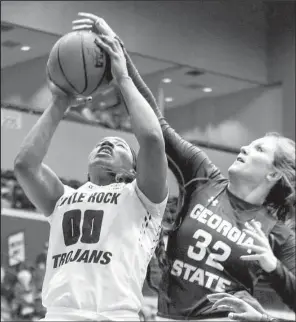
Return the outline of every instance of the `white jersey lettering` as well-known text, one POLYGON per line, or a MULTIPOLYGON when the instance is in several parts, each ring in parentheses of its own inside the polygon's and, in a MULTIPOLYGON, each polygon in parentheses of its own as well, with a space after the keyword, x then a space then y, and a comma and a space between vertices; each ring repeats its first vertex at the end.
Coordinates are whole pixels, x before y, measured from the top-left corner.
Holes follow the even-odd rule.
MULTIPOLYGON (((75 312, 89 312, 103 316, 107 319, 120 315, 121 311, 132 313, 126 318, 134 318, 142 306, 142 288, 146 274, 147 266, 153 254, 159 238, 162 218, 166 206, 167 198, 161 204, 155 204, 148 200, 138 188, 135 180, 129 184, 122 183, 105 186, 98 186, 88 182, 77 190, 65 186, 64 194, 57 203, 54 211, 49 218, 51 227, 46 272, 43 288, 43 304, 48 310, 50 315, 53 309, 62 310, 68 314, 75 312)), ((82 314, 80 319, 87 316, 82 314)))

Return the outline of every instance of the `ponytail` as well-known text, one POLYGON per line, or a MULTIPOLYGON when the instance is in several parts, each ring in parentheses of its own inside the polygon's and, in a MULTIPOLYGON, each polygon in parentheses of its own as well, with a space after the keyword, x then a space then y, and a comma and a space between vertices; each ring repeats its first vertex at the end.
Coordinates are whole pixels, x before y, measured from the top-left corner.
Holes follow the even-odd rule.
POLYGON ((267 133, 266 136, 270 136, 276 138, 278 141, 277 148, 275 152, 274 160, 273 164, 276 169, 281 175, 281 177, 275 185, 271 189, 264 203, 271 212, 276 213, 277 219, 286 223, 291 228, 295 229, 295 204, 296 200, 295 195, 295 143, 293 140, 284 137, 277 133, 267 133))

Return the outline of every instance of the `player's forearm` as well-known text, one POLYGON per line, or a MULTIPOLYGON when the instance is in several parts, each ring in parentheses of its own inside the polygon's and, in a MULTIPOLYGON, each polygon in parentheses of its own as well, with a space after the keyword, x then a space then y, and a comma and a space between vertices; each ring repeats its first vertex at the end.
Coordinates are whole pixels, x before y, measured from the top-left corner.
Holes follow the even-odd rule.
POLYGON ((296 312, 296 282, 295 275, 291 272, 278 260, 277 263, 276 269, 272 272, 268 273, 268 278, 270 282, 271 286, 277 293, 281 298, 285 304, 295 312, 296 312))
POLYGON ((183 179, 180 178, 180 175, 187 180, 190 180, 192 175, 191 176, 190 170, 188 173, 188 160, 193 160, 197 150, 197 148, 190 143, 185 140, 169 125, 163 116, 152 93, 148 87, 143 80, 138 71, 134 65, 130 57, 125 48, 124 49, 127 65, 128 72, 138 90, 148 102, 159 120, 165 141, 165 145, 166 153, 169 158, 169 166, 172 171, 175 175, 179 183, 183 185, 184 184, 183 179))
POLYGON ((131 117, 131 123, 133 131, 140 144, 142 140, 146 140, 152 138, 158 138, 163 141, 163 138, 161 128, 157 118, 151 107, 144 97, 142 96, 133 82, 131 78, 127 77, 123 77, 118 81, 120 90, 122 94, 127 107, 129 113, 131 117))
POLYGON ((260 320, 260 321, 265 322, 288 322, 292 320, 289 320, 278 318, 273 317, 266 314, 263 314, 260 320))
POLYGON ((34 168, 39 166, 42 162, 48 150, 51 140, 56 129, 63 117, 66 109, 66 107, 61 105, 61 103, 53 102, 44 112, 37 122, 30 131, 25 138, 15 159, 15 168, 34 168))
POLYGON ((150 105, 155 113, 159 119, 163 117, 163 116, 158 106, 155 98, 150 90, 143 80, 138 71, 134 65, 129 55, 125 49, 124 48, 125 58, 126 56, 127 67, 129 75, 132 79, 135 85, 139 91, 147 101, 150 105))

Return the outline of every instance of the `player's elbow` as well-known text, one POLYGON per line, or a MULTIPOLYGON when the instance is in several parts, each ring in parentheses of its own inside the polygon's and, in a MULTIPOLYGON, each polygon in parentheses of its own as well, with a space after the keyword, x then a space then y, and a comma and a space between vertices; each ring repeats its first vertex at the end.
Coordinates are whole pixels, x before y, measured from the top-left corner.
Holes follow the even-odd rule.
POLYGON ((159 128, 151 130, 144 135, 142 140, 154 146, 160 147, 164 147, 164 140, 162 132, 160 126, 159 128))
POLYGON ((155 149, 159 151, 165 151, 165 144, 163 136, 161 129, 157 129, 150 131, 145 135, 142 138, 143 145, 144 144, 149 148, 154 150, 155 149))
POLYGON ((14 161, 14 172, 16 172, 16 173, 20 171, 22 171, 26 168, 25 163, 23 159, 21 157, 17 156, 14 161))
POLYGON ((23 174, 28 172, 31 166, 30 165, 27 160, 19 156, 17 156, 14 161, 14 172, 16 176, 23 174))

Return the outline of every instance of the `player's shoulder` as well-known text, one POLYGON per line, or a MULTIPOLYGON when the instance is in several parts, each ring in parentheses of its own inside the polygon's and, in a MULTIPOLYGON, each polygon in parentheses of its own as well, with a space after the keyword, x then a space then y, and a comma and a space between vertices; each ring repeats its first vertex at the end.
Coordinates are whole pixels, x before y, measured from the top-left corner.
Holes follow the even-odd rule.
POLYGON ((120 191, 126 188, 127 185, 124 183, 114 183, 107 185, 102 186, 94 184, 91 182, 86 182, 86 183, 82 185, 74 191, 92 192, 103 191, 108 191, 113 192, 111 191, 117 192, 115 191, 120 191))
POLYGON ((281 245, 285 243, 289 238, 293 237, 293 232, 285 223, 281 221, 277 221, 272 230, 271 229, 271 234, 273 234, 278 243, 279 244, 281 245))
MULTIPOLYGON (((187 194, 189 193, 190 194, 197 191, 206 195, 210 197, 217 195, 220 195, 222 192, 226 193, 226 189, 228 185, 229 181, 229 180, 225 178, 221 178, 217 180, 213 180, 208 178, 198 178, 194 179, 191 185, 187 187, 186 188, 187 194)), ((200 194, 194 194, 198 197, 199 197, 200 194)))
POLYGON ((137 195, 137 191, 138 187, 137 185, 137 181, 135 178, 133 181, 126 183, 115 183, 110 185, 110 188, 119 190, 124 191, 128 194, 132 195, 130 196, 137 195))
POLYGON ((66 185, 64 185, 64 191, 63 195, 65 195, 70 194, 76 191, 77 189, 74 188, 70 186, 66 185))

